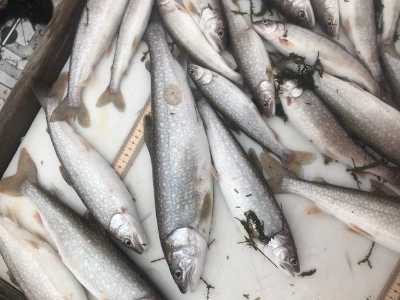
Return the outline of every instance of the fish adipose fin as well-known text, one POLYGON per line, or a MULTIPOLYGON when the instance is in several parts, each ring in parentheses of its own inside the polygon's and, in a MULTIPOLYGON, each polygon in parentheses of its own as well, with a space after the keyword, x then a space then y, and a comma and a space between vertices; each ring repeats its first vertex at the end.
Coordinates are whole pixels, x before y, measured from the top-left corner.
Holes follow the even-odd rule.
POLYGON ((37 169, 36 166, 27 150, 23 148, 20 153, 18 165, 16 174, 12 176, 4 178, 0 182, 0 193, 4 193, 13 196, 21 196, 20 188, 23 183, 27 181, 33 183, 37 183, 38 181, 37 169))
POLYGON ((108 87, 102 94, 98 100, 96 106, 98 107, 102 107, 110 103, 113 103, 116 109, 121 112, 125 111, 125 103, 124 98, 122 93, 119 89, 117 90, 111 89, 113 88, 108 87))

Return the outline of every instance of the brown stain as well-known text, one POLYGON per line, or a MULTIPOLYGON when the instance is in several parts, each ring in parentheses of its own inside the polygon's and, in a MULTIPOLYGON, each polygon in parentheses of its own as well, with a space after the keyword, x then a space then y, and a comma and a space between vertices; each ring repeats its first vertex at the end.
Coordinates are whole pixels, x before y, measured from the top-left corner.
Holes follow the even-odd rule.
POLYGON ((306 215, 314 215, 322 213, 321 209, 315 206, 314 206, 307 208, 305 211, 306 215))
POLYGON ((39 249, 40 247, 40 243, 36 241, 29 239, 25 239, 25 241, 29 244, 35 249, 39 249))
POLYGON ((135 37, 132 44, 132 48, 135 50, 138 46, 140 42, 140 38, 139 40, 137 37, 135 37))
POLYGON ((290 106, 293 102, 293 98, 289 97, 288 96, 286 101, 288 106, 290 106))
POLYGON ((370 234, 357 226, 353 224, 349 224, 348 227, 349 231, 359 235, 366 236, 366 237, 370 238, 372 237, 371 234, 370 234))
POLYGON ((37 212, 36 211, 33 215, 33 219, 38 223, 41 225, 43 225, 43 222, 41 217, 39 213, 37 212))
POLYGON ((180 103, 181 103, 183 97, 181 89, 176 85, 174 84, 169 84, 164 90, 164 98, 166 102, 170 105, 176 106, 177 105, 180 103))
POLYGON ((203 200, 200 216, 201 220, 205 220, 206 219, 212 214, 213 206, 213 198, 211 192, 208 192, 205 196, 203 200))

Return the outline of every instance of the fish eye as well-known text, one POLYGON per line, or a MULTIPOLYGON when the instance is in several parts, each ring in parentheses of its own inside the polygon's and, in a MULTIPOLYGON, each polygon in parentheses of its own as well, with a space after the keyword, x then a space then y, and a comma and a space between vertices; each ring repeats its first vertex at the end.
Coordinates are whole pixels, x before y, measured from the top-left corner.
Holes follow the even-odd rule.
POLYGON ((299 10, 298 15, 300 18, 305 18, 305 12, 303 10, 299 10))
POLYGON ((223 28, 221 28, 217 31, 217 35, 221 38, 224 36, 224 32, 223 28))
POLYGON ((294 257, 290 257, 289 262, 291 263, 289 264, 296 265, 297 265, 297 259, 294 257))
POLYGON ((181 280, 182 278, 183 272, 179 269, 178 269, 174 271, 174 276, 177 280, 181 280))
POLYGON ((132 243, 129 239, 125 239, 123 242, 127 247, 132 247, 132 243))

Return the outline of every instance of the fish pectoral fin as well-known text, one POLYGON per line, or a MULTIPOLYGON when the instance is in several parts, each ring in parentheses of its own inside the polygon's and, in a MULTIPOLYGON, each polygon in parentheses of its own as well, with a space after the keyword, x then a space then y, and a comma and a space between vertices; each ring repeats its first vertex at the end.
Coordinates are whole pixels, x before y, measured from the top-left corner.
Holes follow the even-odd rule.
POLYGON ((20 190, 20 186, 26 181, 33 183, 38 183, 37 174, 37 169, 35 164, 27 150, 23 148, 20 153, 18 165, 16 174, 10 177, 7 177, 0 181, 0 193, 8 194, 14 196, 21 196, 20 190))
POLYGON ((311 164, 316 158, 315 154, 311 152, 301 151, 292 151, 288 156, 288 157, 285 163, 287 164, 287 168, 294 173, 298 175, 302 174, 301 173, 302 166, 305 165, 311 164))
POLYGON ((68 86, 68 78, 69 74, 66 72, 62 72, 64 73, 61 73, 56 81, 50 90, 49 97, 53 97, 57 99, 63 99, 68 86))
POLYGON ((365 231, 356 225, 354 224, 349 223, 351 224, 348 224, 349 230, 354 233, 364 236, 368 237, 368 238, 372 239, 372 235, 365 231))
POLYGON ((144 119, 144 140, 150 154, 150 157, 152 157, 153 153, 153 140, 152 136, 153 128, 153 120, 151 114, 147 114, 144 119))
POLYGON ((59 169, 60 173, 64 180, 68 185, 72 186, 72 182, 70 177, 66 171, 66 169, 61 165, 60 164, 59 169))
POLYGON ((121 91, 122 90, 113 90, 112 88, 108 87, 102 94, 98 100, 96 106, 98 107, 102 107, 110 103, 113 103, 115 107, 118 111, 123 112, 125 109, 125 103, 123 95, 121 91))
POLYGON ((91 124, 90 117, 89 113, 85 104, 82 102, 80 107, 78 111, 78 116, 77 114, 79 124, 83 127, 86 128, 90 127, 91 124))

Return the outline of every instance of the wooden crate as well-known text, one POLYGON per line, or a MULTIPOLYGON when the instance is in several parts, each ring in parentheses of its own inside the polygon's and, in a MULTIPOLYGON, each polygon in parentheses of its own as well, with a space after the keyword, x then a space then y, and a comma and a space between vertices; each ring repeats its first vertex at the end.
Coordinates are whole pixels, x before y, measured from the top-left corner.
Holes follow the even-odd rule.
POLYGON ((55 81, 59 73, 65 64, 71 52, 73 40, 77 26, 85 1, 79 0, 53 0, 54 6, 54 11, 52 19, 47 28, 35 53, 31 56, 18 81, 9 96, 0 113, 0 177, 4 173, 22 139, 29 128, 40 107, 40 106, 33 93, 32 86, 38 79, 42 83, 50 85, 55 81))

